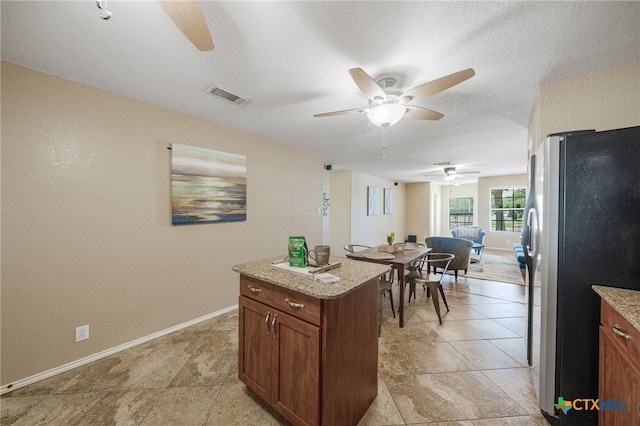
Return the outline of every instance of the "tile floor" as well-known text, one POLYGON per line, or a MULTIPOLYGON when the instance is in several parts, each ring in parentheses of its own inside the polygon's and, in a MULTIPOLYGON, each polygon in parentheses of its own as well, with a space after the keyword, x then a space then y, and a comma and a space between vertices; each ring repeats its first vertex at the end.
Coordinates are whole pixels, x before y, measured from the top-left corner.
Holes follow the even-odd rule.
MULTIPOLYGON (((524 352, 524 287, 460 277, 456 283, 447 277, 444 285, 450 309, 440 325, 430 300, 419 290, 418 299, 406 307, 406 326, 400 329, 386 300, 384 309, 382 335, 379 341, 379 394, 359 425, 547 425, 539 412, 524 352)), ((9 393, 2 396, 0 425, 38 425, 288 425, 287 421, 263 403, 237 379, 237 311, 229 313, 9 393)))

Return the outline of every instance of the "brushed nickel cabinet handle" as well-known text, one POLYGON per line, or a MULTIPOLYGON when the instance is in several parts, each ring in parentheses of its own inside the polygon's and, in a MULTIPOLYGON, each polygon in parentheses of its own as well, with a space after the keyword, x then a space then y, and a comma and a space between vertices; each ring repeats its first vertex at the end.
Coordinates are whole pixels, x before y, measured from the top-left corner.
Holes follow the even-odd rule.
POLYGON ((303 309, 305 305, 301 303, 298 303, 290 301, 288 298, 285 298, 285 303, 287 303, 290 307, 295 308, 303 309))
POLYGON ((613 333, 624 338, 627 340, 631 340, 631 336, 621 331, 618 324, 614 324, 612 328, 613 333))
POLYGON ((275 339, 277 338, 275 325, 277 317, 277 313, 276 315, 275 313, 271 324, 271 329, 273 333, 273 338, 275 339))
POLYGON ((263 290, 259 288, 253 287, 250 285, 248 285, 249 290, 253 293, 256 294, 261 293, 263 290))
POLYGON ((270 315, 270 311, 268 311, 265 320, 265 326, 267 333, 267 335, 270 335, 269 321, 270 315))

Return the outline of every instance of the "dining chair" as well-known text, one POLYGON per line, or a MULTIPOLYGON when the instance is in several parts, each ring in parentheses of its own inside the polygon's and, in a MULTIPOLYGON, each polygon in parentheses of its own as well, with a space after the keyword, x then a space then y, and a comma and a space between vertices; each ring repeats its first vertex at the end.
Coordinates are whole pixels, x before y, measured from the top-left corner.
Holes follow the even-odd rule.
POLYGON ((379 337, 381 334, 382 316, 382 312, 383 300, 386 296, 387 292, 389 295, 390 303, 393 315, 393 318, 396 318, 395 313, 392 290, 395 272, 392 268, 388 273, 381 276, 379 280, 379 292, 380 296, 379 307, 379 337))
POLYGON ((412 269, 408 276, 410 285, 409 294, 409 303, 411 300, 411 294, 416 300, 416 285, 420 283, 427 292, 427 297, 431 296, 440 324, 442 324, 442 320, 439 301, 439 292, 441 296, 448 312, 449 310, 448 304, 442 286, 442 280, 446 273, 450 263, 456 256, 449 253, 428 253, 421 265, 416 262, 416 268, 412 269), (435 268, 442 268, 442 274, 431 273, 431 265, 435 268))
POLYGON ((370 246, 357 244, 348 244, 343 247, 346 253, 354 253, 358 251, 371 248, 370 246))

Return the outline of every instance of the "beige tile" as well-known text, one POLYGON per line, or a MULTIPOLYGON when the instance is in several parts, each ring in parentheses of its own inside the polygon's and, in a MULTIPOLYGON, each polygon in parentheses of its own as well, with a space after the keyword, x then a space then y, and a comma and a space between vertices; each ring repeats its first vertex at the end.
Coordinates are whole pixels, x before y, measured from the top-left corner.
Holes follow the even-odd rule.
POLYGON ((224 382, 231 368, 237 360, 237 344, 234 343, 228 331, 207 331, 198 333, 192 337, 199 339, 202 343, 197 352, 191 356, 173 380, 171 386, 175 387, 192 386, 203 386, 222 385, 224 382))
POLYGON ((77 426, 114 425, 124 426, 127 425, 136 425, 140 424, 164 392, 164 389, 144 389, 142 390, 126 392, 109 392, 88 411, 78 422, 77 426))
POLYGON ((526 410, 527 414, 540 414, 535 390, 531 376, 530 370, 526 367, 521 368, 488 370, 482 371, 486 376, 506 393, 515 401, 526 410))
POLYGON ((511 331, 520 337, 524 337, 526 333, 526 323, 523 317, 513 317, 509 318, 499 318, 493 319, 494 322, 511 331))
POLYGON ((469 419, 501 417, 523 415, 529 414, 524 409, 480 371, 471 371, 468 372, 438 373, 434 375, 438 382, 446 391, 457 405, 469 419))
POLYGON ((519 309, 523 310, 522 305, 514 304, 509 304, 497 303, 495 304, 473 304, 469 306, 483 315, 488 318, 505 318, 518 316, 522 316, 524 313, 516 313, 519 309))
POLYGON ((524 366, 528 366, 528 363, 526 355, 526 344, 524 338, 512 338, 510 339, 492 339, 487 341, 495 346, 504 352, 524 366))
POLYGON ((418 356, 410 346, 406 342, 400 343, 393 341, 390 343, 380 343, 378 350, 378 371, 385 375, 398 375, 428 373, 428 369, 423 364, 418 356))
POLYGON ((476 420, 472 421, 473 426, 548 426, 549 424, 545 418, 540 414, 532 416, 521 416, 500 418, 496 418, 476 420))
POLYGON ((0 423, 2 425, 8 425, 16 422, 28 413, 31 409, 44 400, 47 396, 27 396, 23 397, 17 397, 7 398, 3 397, 0 401, 1 408, 0 423))
POLYGON ((473 326, 473 322, 478 320, 460 320, 458 321, 448 321, 442 324, 430 322, 426 324, 430 327, 442 338, 446 341, 456 341, 477 340, 482 339, 481 331, 473 326))
POLYGON ((134 357, 130 356, 131 352, 124 351, 93 362, 89 364, 70 380, 56 391, 56 393, 70 393, 87 392, 101 390, 109 390, 129 377, 135 361, 134 357))
POLYGON ((68 425, 77 423, 87 411, 105 395, 105 392, 90 392, 86 393, 51 395, 46 397, 15 422, 14 425, 68 425))
POLYGON ((522 337, 504 327, 500 325, 493 320, 489 319, 481 319, 477 320, 469 320, 468 326, 478 331, 482 339, 486 339, 509 338, 522 337))
POLYGON ((127 376, 115 386, 111 390, 116 391, 150 388, 163 388, 168 386, 190 357, 189 353, 173 345, 165 347, 159 347, 146 356, 141 356, 137 357, 130 363, 127 376))
POLYGON ((434 342, 434 343, 418 345, 411 344, 418 357, 431 373, 476 370, 478 369, 470 362, 448 342, 434 342))
POLYGON ((454 306, 450 303, 451 310, 447 315, 452 319, 458 320, 477 319, 485 319, 486 317, 479 312, 471 308, 471 305, 462 304, 454 306))
POLYGON ((145 418, 141 425, 161 425, 165 424, 196 425, 202 425, 206 422, 212 407, 216 398, 220 392, 220 387, 216 386, 209 387, 196 387, 174 388, 166 389, 155 405, 145 418))
POLYGON ((480 340, 474 341, 466 341, 450 342, 451 346, 464 356, 470 362, 478 369, 510 368, 521 367, 521 364, 487 341, 480 340))
MULTIPOLYGON (((274 410, 251 391, 245 387, 243 383, 236 381, 236 383, 225 385, 222 389, 218 398, 217 398, 207 421, 207 425, 223 426, 230 425, 244 426, 253 425, 259 426, 271 424, 274 410)), ((279 423, 284 424, 288 423, 284 419, 280 418, 279 423)))
POLYGON ((404 425, 404 421, 382 377, 379 377, 378 382, 378 395, 371 405, 368 410, 358 424, 360 426, 394 425, 404 425))
POLYGON ((441 422, 455 420, 466 420, 467 416, 462 412, 458 405, 431 374, 421 374, 423 375, 396 376, 385 379, 390 392, 406 424, 415 423, 441 422))

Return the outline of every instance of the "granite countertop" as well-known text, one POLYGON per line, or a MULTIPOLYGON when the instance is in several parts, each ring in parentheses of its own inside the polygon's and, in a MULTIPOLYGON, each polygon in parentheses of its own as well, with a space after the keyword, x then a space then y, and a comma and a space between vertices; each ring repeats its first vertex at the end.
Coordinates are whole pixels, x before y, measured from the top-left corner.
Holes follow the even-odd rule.
POLYGON ((599 295, 638 330, 640 331, 640 291, 636 290, 625 289, 595 285, 591 287, 599 295))
POLYGON ((272 258, 249 262, 233 266, 232 270, 241 274, 309 295, 319 299, 333 299, 338 298, 356 289, 372 279, 376 278, 389 271, 390 266, 375 263, 339 258, 331 258, 329 263, 341 262, 341 266, 326 272, 340 277, 340 281, 326 284, 316 281, 313 276, 290 271, 273 266, 272 262, 283 259, 281 257, 272 258))

